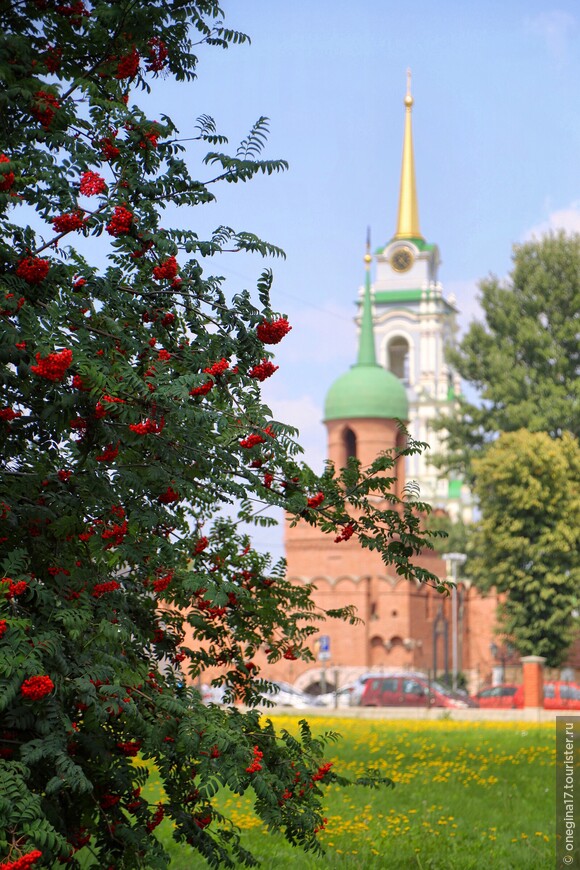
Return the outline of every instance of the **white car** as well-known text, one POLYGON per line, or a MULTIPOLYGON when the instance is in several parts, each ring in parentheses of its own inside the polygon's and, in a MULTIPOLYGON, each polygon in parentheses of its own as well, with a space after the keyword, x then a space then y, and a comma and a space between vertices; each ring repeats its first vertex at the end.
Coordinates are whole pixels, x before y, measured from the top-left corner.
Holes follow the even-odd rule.
POLYGON ((353 701, 353 694, 357 691, 359 699, 362 688, 359 694, 359 686, 358 681, 352 681, 340 687, 336 693, 336 699, 334 691, 324 693, 317 697, 324 707, 334 708, 335 704, 339 708, 349 707, 358 704, 358 701, 353 701))
POLYGON ((298 709, 306 709, 313 706, 322 706, 321 700, 317 697, 300 691, 294 688, 291 684, 285 682, 277 681, 272 683, 270 690, 262 692, 262 696, 266 699, 273 702, 276 706, 287 707, 298 709))

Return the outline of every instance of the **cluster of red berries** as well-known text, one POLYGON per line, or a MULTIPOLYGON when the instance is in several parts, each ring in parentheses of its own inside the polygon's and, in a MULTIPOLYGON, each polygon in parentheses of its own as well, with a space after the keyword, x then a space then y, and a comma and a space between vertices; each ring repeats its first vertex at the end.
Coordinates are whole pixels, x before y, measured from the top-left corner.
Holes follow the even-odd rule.
POLYGON ((6 632, 8 628, 8 624, 7 624, 6 620, 2 619, 1 621, 0 619, 0 638, 2 638, 6 632))
POLYGON ((49 46, 46 54, 44 60, 48 72, 54 73, 60 69, 62 57, 62 49, 55 46, 49 46))
POLYGON ((145 421, 137 424, 130 424, 129 429, 139 435, 154 434, 159 434, 163 430, 165 423, 165 419, 162 417, 159 422, 149 418, 145 421))
POLYGON ((203 369, 203 372, 212 375, 213 377, 217 377, 224 373, 229 367, 229 363, 224 357, 221 360, 215 363, 210 366, 203 369))
POLYGON ((260 341, 265 344, 278 344, 282 339, 292 328, 289 324, 287 318, 279 318, 274 321, 268 321, 264 319, 258 326, 256 332, 260 341))
POLYGON ((124 207, 122 206, 116 206, 112 218, 106 226, 107 232, 114 237, 118 237, 129 233, 132 227, 133 217, 133 213, 124 207))
POLYGON ((202 830, 209 826, 212 819, 211 814, 207 814, 203 816, 198 816, 194 817, 194 821, 197 827, 202 830))
POLYGON ((328 821, 327 817, 323 817, 321 824, 317 826, 313 829, 313 833, 316 834, 325 829, 326 825, 327 825, 328 821))
POLYGON ((278 370, 279 366, 275 366, 272 362, 264 358, 262 363, 255 365, 249 372, 249 376, 262 382, 273 375, 278 370))
POLYGON ((317 772, 312 777, 312 781, 318 781, 323 779, 333 765, 333 762, 327 762, 319 767, 317 772))
POLYGON ((105 811, 116 805, 120 800, 120 796, 108 793, 102 795, 100 802, 100 807, 105 811))
POLYGON ((11 578, 5 577, 2 582, 8 582, 9 585, 6 594, 7 598, 11 599, 22 594, 26 591, 28 587, 28 583, 24 580, 18 581, 13 581, 11 578))
POLYGON ((320 506, 324 501, 325 497, 322 492, 318 492, 316 495, 308 499, 307 504, 308 508, 316 508, 320 506))
POLYGON ((348 523, 341 532, 340 534, 335 537, 334 542, 337 543, 349 540, 352 536, 355 530, 353 523, 348 523))
POLYGON ((109 581, 95 585, 92 592, 92 596, 99 599, 102 595, 110 593, 115 591, 120 588, 120 583, 116 581, 109 581))
POLYGON ((250 765, 246 769, 246 773, 253 773, 262 770, 262 766, 260 762, 263 757, 263 753, 257 746, 253 746, 253 760, 250 765))
POLYGON ((152 583, 152 587, 154 591, 158 593, 164 591, 168 587, 170 583, 173 578, 173 571, 169 571, 168 573, 164 575, 159 577, 152 583))
POLYGON ((298 657, 294 648, 293 647, 289 647, 283 654, 283 658, 287 660, 293 661, 297 660, 298 657))
POLYGON ((200 386, 193 388, 189 391, 189 396, 207 395, 212 389, 214 385, 213 381, 209 380, 200 386))
POLYGON ((106 549, 110 549, 114 546, 118 546, 122 544, 128 531, 128 524, 125 519, 121 524, 115 523, 110 528, 105 530, 101 535, 102 540, 108 541, 106 549))
POLYGON ((155 149, 158 147, 158 142, 159 132, 153 130, 143 133, 144 137, 139 144, 139 147, 143 148, 147 148, 149 146, 155 149))
MULTIPOLYGON (((0 182, 0 191, 7 191, 13 186, 15 178, 13 171, 8 171, 3 174, 4 175, 0 174, 1 181, 0 182)), ((10 163, 10 159, 6 155, 2 153, 0 156, 0 163, 10 163)))
POLYGON ((67 233, 82 228, 85 224, 84 212, 81 209, 73 212, 63 214, 52 219, 52 223, 55 230, 59 233, 67 233))
POLYGON ((60 108, 60 104, 54 95, 41 90, 39 90, 34 95, 35 102, 31 111, 33 116, 39 121, 45 130, 49 128, 55 115, 55 111, 60 108))
POLYGON ((160 824, 164 817, 165 812, 162 804, 160 803, 157 808, 155 813, 151 819, 147 824, 146 827, 149 832, 151 832, 160 824))
POLYGON ((181 499, 180 493, 176 491, 170 486, 168 486, 167 490, 158 497, 158 501, 162 504, 169 504, 177 502, 181 499))
POLYGON ((208 538, 206 537, 200 537, 197 541, 195 545, 194 551, 194 555, 198 555, 206 549, 209 543, 208 538))
POLYGON ((14 861, 7 860, 0 864, 0 870, 26 870, 42 857, 43 853, 39 850, 35 850, 30 852, 14 861))
POLYGON ((128 757, 135 757, 139 752, 141 748, 141 742, 136 740, 134 741, 125 741, 127 742, 118 741, 116 745, 122 754, 128 757))
POLYGON ((119 80, 128 79, 133 79, 136 75, 138 71, 140 62, 140 55, 136 48, 133 48, 130 52, 119 59, 115 75, 115 78, 119 80))
POLYGON ((91 13, 86 9, 82 0, 75 0, 75 2, 57 4, 56 8, 56 12, 70 19, 71 26, 79 28, 82 22, 82 17, 90 17, 91 13))
POLYGON ((29 366, 33 373, 50 381, 56 382, 62 380, 67 370, 72 364, 73 355, 71 349, 65 349, 62 351, 49 354, 46 358, 42 359, 39 352, 36 355, 37 364, 29 366))
POLYGON ((167 279, 172 279, 176 277, 178 270, 178 264, 175 256, 171 256, 160 264, 154 267, 152 273, 154 278, 158 280, 167 279))
POLYGON ((28 257, 20 261, 16 269, 16 275, 32 285, 40 284, 46 277, 50 268, 50 261, 35 257, 28 257))
POLYGON ((22 416, 22 412, 18 412, 13 410, 13 409, 9 407, 4 409, 0 410, 0 420, 7 422, 9 422, 17 418, 22 416))
POLYGON ((103 156, 108 160, 112 160, 119 156, 121 152, 119 148, 113 144, 112 139, 108 137, 106 137, 101 140, 100 145, 103 156))
POLYGON ((165 67, 168 54, 167 48, 165 43, 160 37, 152 37, 149 41, 149 58, 147 62, 147 71, 159 72, 165 67))
POLYGON ((246 437, 246 438, 239 442, 241 447, 245 449, 250 449, 259 444, 264 443, 266 439, 261 434, 257 433, 253 433, 246 437))
POLYGON ((23 682, 20 690, 23 697, 33 700, 38 700, 47 695, 54 689, 54 684, 50 677, 43 675, 37 675, 29 678, 23 682))
POLYGON ((95 457, 97 462, 110 462, 114 460, 117 456, 119 451, 119 440, 115 446, 111 443, 107 446, 101 454, 95 457))
POLYGON ((97 173, 91 171, 87 171, 82 174, 79 189, 80 194, 90 197, 101 193, 106 189, 106 181, 97 173))
POLYGON ((112 396, 108 394, 104 394, 102 397, 102 401, 115 404, 127 404, 126 400, 121 398, 112 396))

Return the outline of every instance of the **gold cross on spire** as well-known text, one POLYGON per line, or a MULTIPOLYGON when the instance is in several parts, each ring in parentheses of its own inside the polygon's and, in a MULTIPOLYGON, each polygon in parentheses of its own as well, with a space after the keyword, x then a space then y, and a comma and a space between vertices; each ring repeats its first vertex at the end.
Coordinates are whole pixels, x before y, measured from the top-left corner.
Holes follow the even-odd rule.
POLYGON ((406 74, 407 78, 407 87, 406 94, 404 102, 408 108, 412 107, 414 101, 411 93, 412 73, 410 68, 407 68, 406 74))

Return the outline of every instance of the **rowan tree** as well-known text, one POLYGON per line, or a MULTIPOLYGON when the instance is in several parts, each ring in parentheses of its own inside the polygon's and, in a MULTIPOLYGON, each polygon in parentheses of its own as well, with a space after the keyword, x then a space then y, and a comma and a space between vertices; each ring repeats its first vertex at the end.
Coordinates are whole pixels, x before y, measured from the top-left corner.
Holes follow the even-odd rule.
MULTIPOLYGON (((308 655, 307 641, 322 617, 356 619, 353 611, 315 612, 308 589, 286 582, 283 561, 273 566, 236 527, 239 520, 259 522, 262 507, 275 504, 343 540, 355 533, 363 546, 377 548, 401 575, 433 583, 436 579, 411 564, 426 542, 419 518, 425 507, 391 495, 395 456, 384 455, 365 471, 354 463, 340 475, 329 465, 321 478, 301 464, 291 428, 275 420, 260 398, 260 383, 277 372, 270 351, 292 328, 270 301, 271 271, 264 270, 254 291, 227 292, 223 279, 209 270, 219 255, 231 250, 278 256, 282 252, 251 233, 221 226, 207 239, 193 229, 191 210, 215 199, 217 186, 284 170, 286 163, 263 157, 268 122, 262 117, 233 152, 208 115, 181 132, 168 116, 153 121, 137 99, 164 76, 189 91, 196 74, 198 51, 246 42, 246 35, 226 27, 215 0, 104 0, 65 2, 16 0, 2 12, 0 119, 0 421, 3 449, 0 464, 0 756, 0 857, 2 870, 36 866, 165 867, 170 860, 153 832, 165 815, 173 821, 173 836, 205 856, 213 867, 256 863, 241 847, 238 830, 217 811, 213 798, 220 786, 239 794, 253 789, 256 811, 271 830, 282 830, 291 843, 318 851, 324 785, 347 782, 324 759, 325 744, 335 735, 314 739, 304 721, 299 740, 276 729, 255 710, 265 683, 252 660, 257 650, 267 648, 269 661, 308 655), (229 707, 205 706, 191 684, 207 668, 221 666, 229 707), (161 775, 164 803, 151 807, 144 790, 152 764, 161 775), (195 140, 209 150, 195 171, 188 165, 182 139, 195 140), (161 220, 166 203, 185 207, 180 225, 169 227, 161 220)), ((373 771, 360 781, 372 785, 389 782, 373 771)))

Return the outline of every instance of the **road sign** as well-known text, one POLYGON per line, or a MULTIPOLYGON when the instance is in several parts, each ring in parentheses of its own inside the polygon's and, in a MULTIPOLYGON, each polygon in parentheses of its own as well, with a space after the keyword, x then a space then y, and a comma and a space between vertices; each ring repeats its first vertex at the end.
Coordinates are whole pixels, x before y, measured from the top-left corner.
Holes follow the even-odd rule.
POLYGON ((330 637, 327 635, 321 635, 318 640, 318 661, 327 661, 331 658, 330 651, 330 637))

